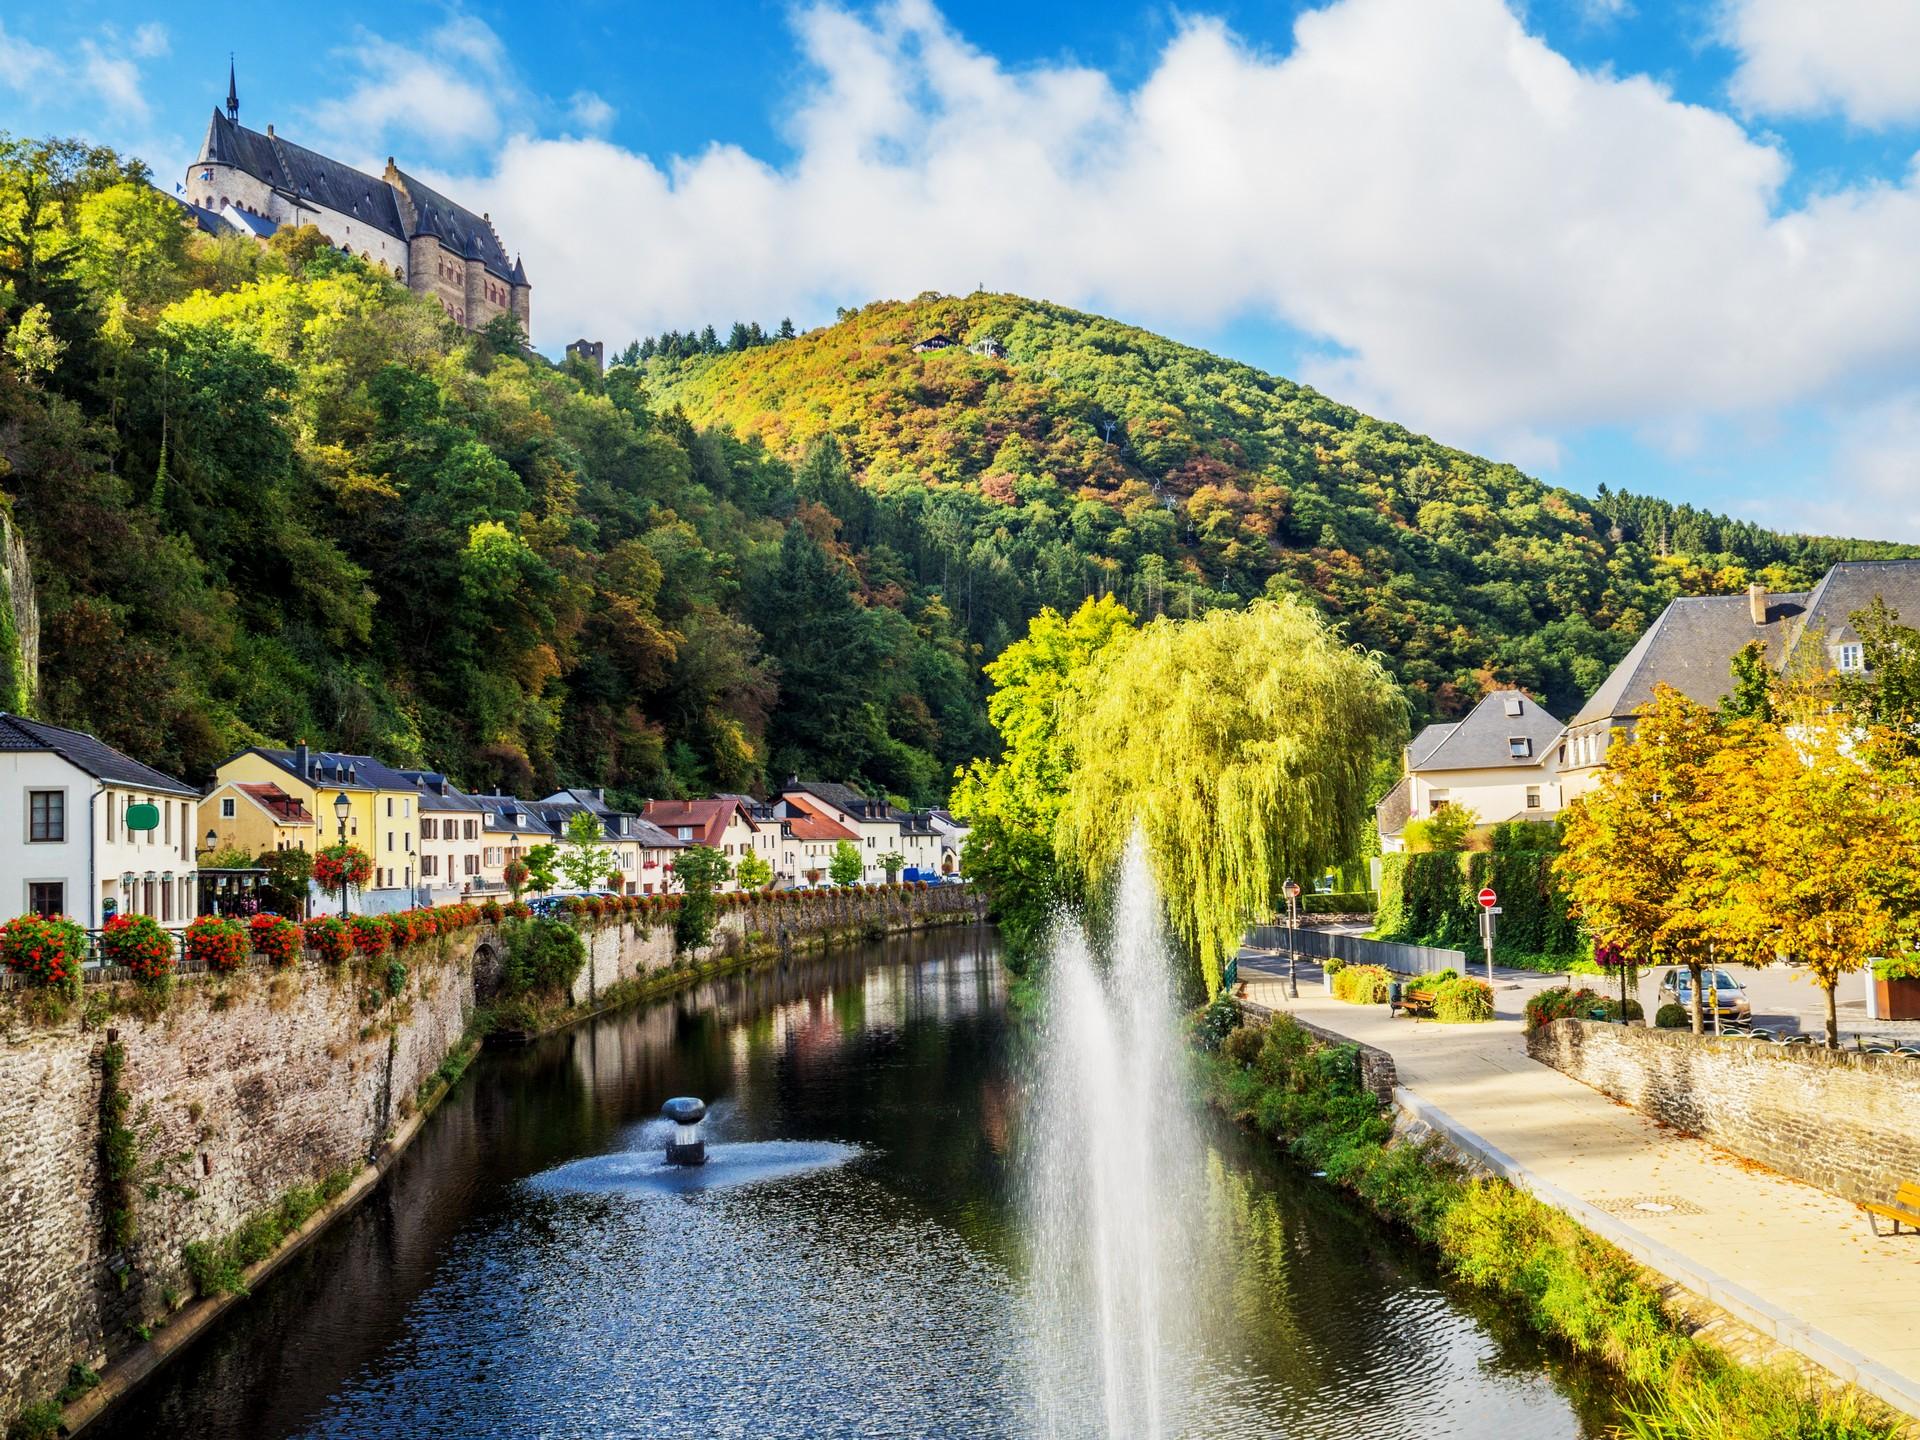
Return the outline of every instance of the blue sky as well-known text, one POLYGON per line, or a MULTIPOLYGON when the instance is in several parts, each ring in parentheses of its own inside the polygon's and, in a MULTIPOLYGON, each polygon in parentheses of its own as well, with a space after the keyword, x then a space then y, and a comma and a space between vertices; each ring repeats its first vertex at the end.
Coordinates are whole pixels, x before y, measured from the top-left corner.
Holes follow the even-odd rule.
POLYGON ((745 318, 820 323, 840 304, 983 284, 1098 309, 1318 385, 1334 396, 1583 491, 1604 484, 1663 494, 1787 527, 1920 541, 1920 7, 1911 0, 1534 0, 1324 0, 1317 4, 650 4, 175 7, 127 2, 0 12, 0 129, 85 134, 142 155, 169 185, 191 157, 236 52, 244 120, 376 169, 388 153, 489 213, 534 280, 535 340, 550 352, 580 332, 621 344, 641 332, 745 318))

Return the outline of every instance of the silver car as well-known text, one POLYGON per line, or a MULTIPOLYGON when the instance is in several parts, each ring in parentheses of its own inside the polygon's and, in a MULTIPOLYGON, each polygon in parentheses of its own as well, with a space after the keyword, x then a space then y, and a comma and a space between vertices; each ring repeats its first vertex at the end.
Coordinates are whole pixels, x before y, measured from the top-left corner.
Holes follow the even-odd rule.
MULTIPOLYGON (((1752 1014, 1751 1004, 1744 988, 1725 969, 1711 968, 1703 971, 1703 1016, 1710 1019, 1716 1005, 1721 1015, 1726 1019, 1749 1020, 1752 1014)), ((1692 977, 1687 969, 1668 970, 1660 984, 1655 1010, 1668 1003, 1678 1004, 1692 1014, 1692 977)))

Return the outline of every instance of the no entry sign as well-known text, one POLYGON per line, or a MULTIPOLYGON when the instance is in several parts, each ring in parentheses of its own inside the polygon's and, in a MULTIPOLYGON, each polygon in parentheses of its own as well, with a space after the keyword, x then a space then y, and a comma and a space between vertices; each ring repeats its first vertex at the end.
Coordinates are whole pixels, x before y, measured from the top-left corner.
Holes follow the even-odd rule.
POLYGON ((1496 905, 1498 896, 1491 887, 1484 887, 1478 893, 1478 902, 1484 908, 1491 909, 1496 905))

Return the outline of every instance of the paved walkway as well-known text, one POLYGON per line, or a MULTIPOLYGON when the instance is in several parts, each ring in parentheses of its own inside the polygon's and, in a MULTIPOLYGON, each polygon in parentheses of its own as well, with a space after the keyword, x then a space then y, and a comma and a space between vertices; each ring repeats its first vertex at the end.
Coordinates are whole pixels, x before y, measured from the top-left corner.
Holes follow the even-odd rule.
POLYGON ((1249 999, 1386 1051, 1394 1057, 1403 1104, 1545 1199, 1566 1209, 1653 1268, 1719 1304, 1730 1314, 1920 1417, 1920 1236, 1873 1239, 1863 1212, 1852 1204, 1657 1125, 1592 1089, 1526 1057, 1520 1007, 1541 979, 1510 971, 1496 977, 1496 1021, 1471 1026, 1389 1018, 1385 1006, 1350 1006, 1327 995, 1317 969, 1301 964, 1298 1000, 1286 998, 1285 962, 1248 954, 1239 962, 1249 999))

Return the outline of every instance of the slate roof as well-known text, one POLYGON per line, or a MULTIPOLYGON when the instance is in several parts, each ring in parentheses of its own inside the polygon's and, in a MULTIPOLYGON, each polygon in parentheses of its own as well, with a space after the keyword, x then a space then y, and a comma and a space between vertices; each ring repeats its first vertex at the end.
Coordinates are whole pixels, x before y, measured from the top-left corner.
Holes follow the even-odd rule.
POLYGON ((417 789, 409 774, 390 767, 370 756, 312 750, 308 752, 308 773, 301 775, 297 750, 256 747, 240 752, 257 754, 290 775, 316 787, 339 789, 363 789, 409 791, 417 789), (346 779, 349 769, 353 772, 353 780, 346 779))
POLYGON ((480 794, 471 796, 483 813, 485 829, 491 832, 528 837, 543 842, 557 838, 558 833, 549 814, 534 802, 525 801, 512 796, 480 794))
POLYGON ((1410 769, 1425 768, 1425 759, 1455 731, 1458 721, 1426 725, 1410 742, 1407 751, 1407 764, 1410 769))
POLYGON ((1883 599, 1904 625, 1920 627, 1920 560, 1851 561, 1834 564, 1806 600, 1804 612, 1790 629, 1792 647, 1797 648, 1803 640, 1828 646, 1858 639, 1849 619, 1853 613, 1869 608, 1876 598, 1883 599))
POLYGON ((88 775, 104 781, 196 798, 202 793, 179 780, 135 760, 87 733, 0 712, 0 751, 55 753, 88 775))
POLYGON ((1766 625, 1755 625, 1748 595, 1675 598, 1654 622, 1572 720, 1574 726, 1610 717, 1629 717, 1651 701, 1655 684, 1666 683, 1702 705, 1716 706, 1731 692, 1731 661, 1743 646, 1757 638, 1766 642, 1769 661, 1778 666, 1785 660, 1790 623, 1802 617, 1809 597, 1801 592, 1769 596, 1766 625))
POLYGON ((1446 733, 1424 748, 1419 762, 1410 761, 1412 768, 1427 770, 1518 768, 1534 765, 1564 730, 1563 724, 1531 698, 1516 689, 1489 691, 1464 719, 1446 727, 1446 733), (1513 755, 1509 740, 1522 737, 1530 743, 1526 755, 1513 755), (1521 713, 1513 716, 1507 713, 1509 702, 1517 702, 1521 713))
POLYGON ((474 798, 465 794, 452 784, 445 775, 438 772, 408 769, 396 772, 412 783, 419 792, 419 808, 421 813, 476 813, 482 808, 474 798))
POLYGON ((519 269, 517 262, 510 262, 490 222, 444 196, 411 175, 395 170, 415 213, 416 233, 436 234, 459 254, 479 259, 487 270, 511 284, 525 284, 524 271, 519 269))
POLYGON ((1375 807, 1376 823, 1379 834, 1389 836, 1399 834, 1411 817, 1412 776, 1404 774, 1399 781, 1375 807))

